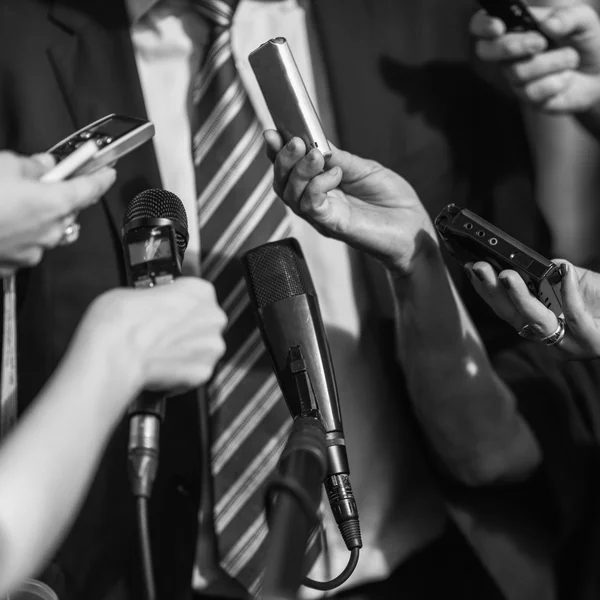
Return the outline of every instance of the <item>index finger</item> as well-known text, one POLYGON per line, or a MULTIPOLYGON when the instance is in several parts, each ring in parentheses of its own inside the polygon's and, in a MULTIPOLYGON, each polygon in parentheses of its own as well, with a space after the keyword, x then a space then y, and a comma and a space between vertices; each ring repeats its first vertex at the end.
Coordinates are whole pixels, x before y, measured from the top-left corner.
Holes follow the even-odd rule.
POLYGON ((476 47, 477 56, 482 60, 495 62, 500 61, 507 61, 517 60, 529 57, 548 48, 548 43, 542 34, 534 31, 528 31, 526 32, 509 32, 499 38, 486 40, 482 39, 477 42, 476 47))
POLYGON ((269 129, 264 131, 263 136, 264 140, 265 140, 267 156, 272 163, 274 163, 278 152, 282 149, 284 143, 282 137, 277 130, 269 129))

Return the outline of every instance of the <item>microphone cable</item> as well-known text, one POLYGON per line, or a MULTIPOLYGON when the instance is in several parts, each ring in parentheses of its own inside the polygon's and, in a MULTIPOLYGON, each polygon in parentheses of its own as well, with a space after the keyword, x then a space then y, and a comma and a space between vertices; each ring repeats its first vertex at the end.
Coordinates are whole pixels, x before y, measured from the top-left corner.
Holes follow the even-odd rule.
POLYGON ((146 600, 156 600, 157 596, 154 575, 152 555, 150 539, 148 510, 149 498, 145 496, 136 496, 136 508, 139 542, 141 558, 142 576, 146 600))
MULTIPOLYGON (((267 486, 265 494, 265 508, 267 523, 270 524, 270 517, 272 509, 274 495, 281 492, 290 494, 303 511, 308 520, 316 526, 320 526, 320 519, 317 505, 316 509, 306 491, 299 486, 294 480, 283 476, 277 476, 271 479, 267 486)), ((354 571, 358 563, 360 555, 360 546, 355 546, 350 549, 350 556, 347 565, 339 575, 328 581, 322 582, 314 580, 306 576, 303 580, 302 584, 313 589, 321 591, 330 591, 340 586, 347 581, 354 571)))

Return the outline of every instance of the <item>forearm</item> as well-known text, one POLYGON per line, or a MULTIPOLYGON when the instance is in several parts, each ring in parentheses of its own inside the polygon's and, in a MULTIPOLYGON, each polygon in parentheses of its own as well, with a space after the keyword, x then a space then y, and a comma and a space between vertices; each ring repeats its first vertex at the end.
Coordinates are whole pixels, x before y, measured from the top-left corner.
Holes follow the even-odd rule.
MULTIPOLYGON (((523 115, 529 138, 535 167, 535 192, 536 200, 549 226, 552 235, 554 255, 564 257, 578 264, 584 264, 598 255, 600 248, 597 233, 600 217, 598 198, 600 183, 597 166, 600 155, 600 106, 584 113, 570 114, 547 114, 523 103, 523 115)), ((537 0, 535 4, 553 8, 579 4, 581 0, 537 0)), ((600 6, 600 0, 585 0, 596 11, 600 6)))
POLYGON ((396 300, 397 347, 416 415, 421 424, 431 446, 454 477, 466 483, 474 485, 523 479, 540 463, 540 448, 528 426, 517 410, 514 396, 493 370, 478 334, 450 278, 437 248, 432 248, 408 277, 389 274, 396 300))
POLYGON ((531 108, 524 108, 524 116, 531 145, 536 177, 535 198, 549 226, 552 235, 554 255, 564 257, 576 263, 584 263, 598 254, 600 247, 597 234, 599 214, 598 203, 599 180, 596 165, 600 156, 598 141, 592 137, 572 115, 563 116, 542 114, 531 108))
POLYGON ((84 349, 72 347, 62 364, 20 421, 0 449, 0 581, 0 596, 17 583, 40 567, 64 535, 73 519, 92 478, 103 449, 127 402, 135 392, 109 344, 84 344, 84 349))

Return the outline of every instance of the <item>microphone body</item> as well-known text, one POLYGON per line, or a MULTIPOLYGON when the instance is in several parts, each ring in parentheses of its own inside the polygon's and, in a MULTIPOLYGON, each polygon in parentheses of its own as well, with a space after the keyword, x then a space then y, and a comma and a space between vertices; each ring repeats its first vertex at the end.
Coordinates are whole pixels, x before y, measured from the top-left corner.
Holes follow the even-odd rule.
POLYGON ((320 414, 327 436, 328 448, 329 474, 350 472, 346 452, 336 384, 329 348, 316 297, 305 293, 276 301, 259 309, 262 333, 267 341, 269 350, 287 405, 293 417, 299 416, 312 408, 305 400, 313 397, 320 414), (307 394, 303 394, 296 384, 297 360, 304 360, 305 368, 310 380, 310 387, 307 394), (290 348, 300 347, 302 358, 290 356, 290 348))
POLYGON ((325 429, 328 461, 325 485, 332 511, 349 549, 362 546, 358 521, 358 512, 349 480, 349 468, 338 395, 332 360, 314 286, 299 244, 295 239, 289 238, 259 246, 247 252, 242 259, 250 297, 264 342, 271 358, 274 370, 290 413, 295 418, 317 409, 325 429))
MULTIPOLYGON (((129 286, 136 288, 150 288, 171 283, 181 275, 181 266, 188 239, 187 218, 182 202, 177 196, 164 190, 148 190, 137 195, 130 203, 125 214, 122 235, 126 274, 129 286)), ((143 392, 130 406, 128 454, 129 475, 133 494, 139 497, 150 497, 158 466, 160 426, 165 414, 165 394, 143 392)))

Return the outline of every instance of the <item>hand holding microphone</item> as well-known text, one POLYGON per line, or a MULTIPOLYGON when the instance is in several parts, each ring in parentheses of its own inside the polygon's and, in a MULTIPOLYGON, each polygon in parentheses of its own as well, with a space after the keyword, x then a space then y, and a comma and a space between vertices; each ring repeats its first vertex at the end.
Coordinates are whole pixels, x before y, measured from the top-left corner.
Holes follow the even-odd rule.
POLYGON ((4 491, 0 498, 0 596, 14 589, 21 581, 37 572, 54 550, 67 531, 94 474, 105 445, 127 407, 144 390, 167 393, 196 387, 207 380, 225 348, 221 334, 226 318, 216 303, 213 285, 196 278, 180 278, 171 284, 151 289, 115 289, 105 293, 93 301, 81 321, 65 357, 49 381, 3 443, 0 453, 0 486, 4 491))
MULTIPOLYGON (((210 378, 215 364, 224 353, 224 343, 221 334, 226 322, 224 313, 218 306, 212 284, 198 278, 182 277, 170 285, 143 290, 116 289, 105 293, 92 303, 77 332, 74 342, 80 352, 86 352, 101 339, 108 352, 119 356, 125 367, 123 381, 128 381, 129 398, 144 390, 174 395, 203 384, 210 378)), ((125 408, 119 400, 114 410, 120 412, 125 408)))

